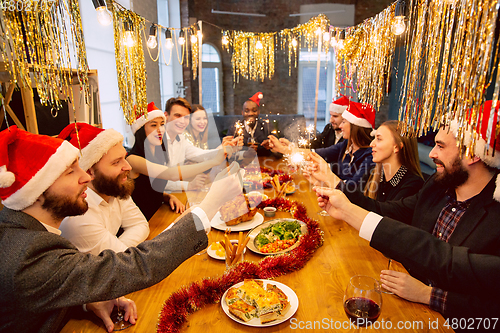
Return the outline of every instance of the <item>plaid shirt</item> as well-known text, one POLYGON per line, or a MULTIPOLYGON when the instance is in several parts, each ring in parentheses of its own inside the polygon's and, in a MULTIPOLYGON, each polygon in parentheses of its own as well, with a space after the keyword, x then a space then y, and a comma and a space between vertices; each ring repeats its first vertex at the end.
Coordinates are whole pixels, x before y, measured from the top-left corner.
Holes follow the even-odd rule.
MULTIPOLYGON (((459 221, 469 206, 471 199, 461 202, 457 201, 453 192, 451 191, 447 191, 448 202, 442 210, 438 218, 433 231, 432 234, 441 240, 447 242, 451 236, 459 221)), ((432 289, 430 301, 430 308, 444 314, 446 302, 448 292, 444 291, 441 289, 433 287, 432 289)))

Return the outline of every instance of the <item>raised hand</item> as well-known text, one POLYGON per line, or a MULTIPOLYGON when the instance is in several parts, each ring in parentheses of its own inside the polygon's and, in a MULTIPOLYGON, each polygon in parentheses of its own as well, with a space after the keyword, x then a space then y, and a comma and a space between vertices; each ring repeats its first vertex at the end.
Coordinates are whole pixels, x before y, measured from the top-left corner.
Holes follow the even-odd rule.
POLYGON ((103 322, 108 332, 112 332, 114 328, 114 324, 111 318, 111 314, 115 306, 117 306, 121 309, 125 311, 124 317, 124 321, 128 321, 132 324, 135 324, 138 317, 137 313, 137 309, 134 301, 130 299, 123 297, 119 297, 119 298, 107 301, 98 302, 90 303, 86 304, 87 309, 95 313, 103 322))
POLYGON ((304 170, 304 174, 309 181, 314 185, 319 186, 324 186, 332 188, 335 188, 340 181, 341 181, 339 177, 334 174, 331 170, 327 162, 320 156, 314 152, 310 152, 306 155, 305 159, 310 162, 304 170))

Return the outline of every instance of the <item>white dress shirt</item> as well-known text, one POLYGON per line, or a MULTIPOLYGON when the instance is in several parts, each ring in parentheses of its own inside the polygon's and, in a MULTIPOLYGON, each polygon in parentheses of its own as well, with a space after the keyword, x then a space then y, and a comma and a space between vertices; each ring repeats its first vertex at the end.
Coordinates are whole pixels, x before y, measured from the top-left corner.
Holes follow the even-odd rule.
POLYGON ((140 243, 146 239, 149 234, 149 224, 140 210, 136 205, 131 198, 124 200, 112 197, 108 203, 92 189, 88 188, 86 192, 89 209, 84 215, 71 217, 66 217, 62 222, 60 228, 63 237, 67 238, 82 252, 97 255, 102 251, 106 249, 110 249, 116 252, 121 252, 140 243), (118 237, 116 236, 120 228, 123 228, 123 233, 118 237))
POLYGON ((363 221, 359 231, 359 236, 364 239, 370 241, 371 241, 372 236, 376 228, 383 217, 375 213, 371 212, 369 212, 363 221))

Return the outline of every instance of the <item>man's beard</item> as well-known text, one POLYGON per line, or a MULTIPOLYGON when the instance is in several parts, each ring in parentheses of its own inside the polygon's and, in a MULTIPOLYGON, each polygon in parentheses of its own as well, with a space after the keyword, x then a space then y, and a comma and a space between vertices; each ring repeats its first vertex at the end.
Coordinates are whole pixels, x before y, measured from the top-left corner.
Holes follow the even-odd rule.
MULTIPOLYGON (((458 156, 454 161, 449 169, 444 166, 444 170, 441 174, 437 174, 435 178, 436 183, 437 183, 445 188, 455 189, 466 182, 469 178, 469 174, 462 164, 462 161, 458 156)), ((435 159, 433 159, 435 163, 438 163, 444 165, 442 161, 435 159)))
POLYGON ((57 195, 52 193, 48 190, 43 193, 45 199, 41 207, 48 211, 49 211, 54 219, 61 220, 68 216, 75 216, 84 214, 88 209, 88 204, 85 200, 79 201, 79 199, 84 190, 79 193, 75 200, 72 200, 69 196, 65 196, 57 195))
POLYGON ((104 175, 97 169, 95 169, 95 177, 92 181, 92 184, 96 192, 109 196, 114 197, 121 199, 128 199, 132 193, 135 187, 134 180, 129 179, 124 183, 120 185, 120 180, 129 174, 129 171, 122 172, 115 178, 108 177, 104 175))

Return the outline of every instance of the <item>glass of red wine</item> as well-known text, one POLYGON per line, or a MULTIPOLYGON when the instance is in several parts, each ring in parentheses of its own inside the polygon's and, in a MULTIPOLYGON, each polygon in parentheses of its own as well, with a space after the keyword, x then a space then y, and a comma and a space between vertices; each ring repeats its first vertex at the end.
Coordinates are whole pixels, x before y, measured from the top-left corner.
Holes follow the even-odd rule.
POLYGON ((348 317, 358 328, 367 327, 377 320, 380 314, 382 306, 382 298, 379 281, 371 277, 362 275, 354 275, 350 280, 346 289, 344 297, 344 309, 348 317))

